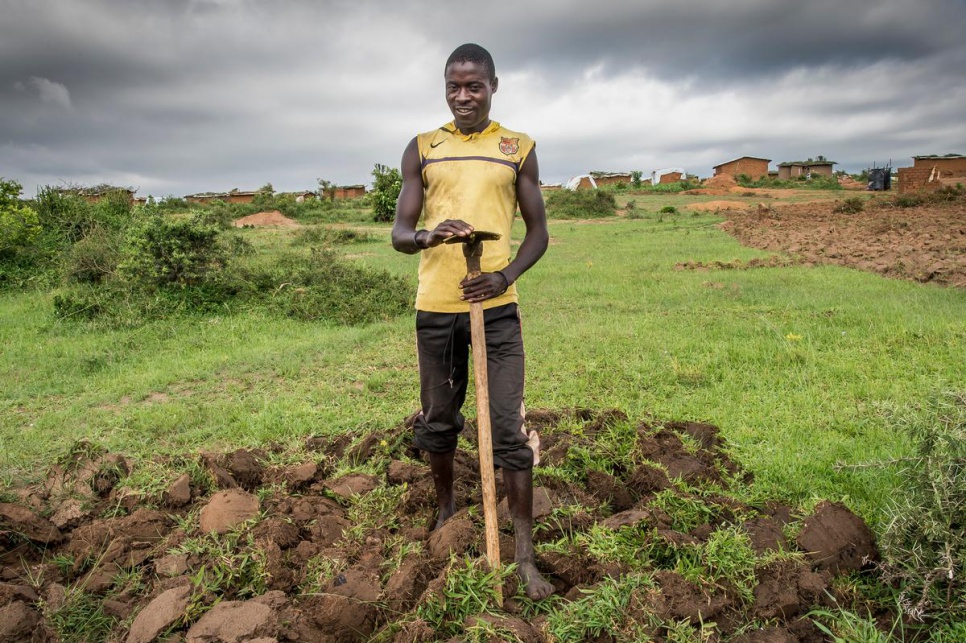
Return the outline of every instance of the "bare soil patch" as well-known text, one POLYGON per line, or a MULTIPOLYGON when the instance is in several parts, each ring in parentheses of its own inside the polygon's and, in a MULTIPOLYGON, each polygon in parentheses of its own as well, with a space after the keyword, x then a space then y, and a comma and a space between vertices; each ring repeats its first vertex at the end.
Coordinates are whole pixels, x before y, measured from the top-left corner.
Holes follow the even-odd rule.
POLYGON ((718 200, 699 203, 693 203, 686 206, 688 209, 698 211, 707 211, 742 210, 750 208, 752 204, 740 201, 718 200))
POLYGON ((237 219, 233 223, 234 227, 300 227, 301 225, 296 221, 285 216, 278 210, 260 212, 237 219))
MULTIPOLYGON (((381 632, 384 641, 443 641, 419 614, 420 606, 439 600, 451 569, 451 554, 480 557, 484 549, 478 461, 473 453, 458 451, 455 469, 458 514, 432 534, 433 483, 423 455, 408 447, 412 417, 392 429, 359 437, 317 437, 306 439, 301 461, 272 448, 181 457, 196 464, 194 475, 174 475, 156 494, 132 495, 118 484, 133 466, 123 457, 89 448, 53 467, 44 482, 15 491, 20 501, 0 505, 0 640, 56 641, 56 614, 71 607, 78 588, 110 623, 109 641, 152 641, 162 634, 177 641, 364 641, 381 632), (333 475, 338 467, 378 461, 380 474, 333 475), (360 515, 357 508, 383 492, 394 498, 376 515, 360 515), (62 520, 47 519, 78 499, 80 509, 62 520)), ((537 543, 558 543, 539 552, 537 563, 564 602, 580 600, 602 583, 641 569, 576 544, 593 529, 643 535, 654 553, 650 569, 657 587, 632 597, 626 617, 650 623, 657 640, 667 634, 660 622, 714 623, 724 636, 768 621, 769 637, 746 640, 822 641, 820 633, 804 615, 812 608, 830 605, 834 577, 867 568, 877 557, 876 546, 866 525, 841 504, 824 503, 806 517, 777 502, 751 507, 728 496, 729 480, 753 481, 728 457, 725 443, 713 425, 688 422, 631 422, 620 410, 531 410, 527 422, 542 435, 544 465, 563 465, 589 450, 617 422, 631 432, 634 450, 608 471, 589 469, 578 483, 538 472, 534 508, 537 543), (724 528, 740 530, 761 559, 744 594, 728 579, 685 578, 677 571, 676 556, 694 551, 724 528), (701 507, 698 513, 673 511, 676 505, 701 507)), ((547 618, 520 620, 523 604, 515 586, 505 586, 504 612, 476 616, 518 633, 519 640, 549 641, 547 618)), ((512 561, 510 524, 503 521, 504 561, 512 561)))
POLYGON ((835 201, 777 206, 742 212, 734 211, 720 227, 746 245, 764 250, 787 253, 806 264, 834 264, 877 273, 888 277, 958 287, 966 287, 966 201, 961 199, 943 204, 935 203, 907 208, 867 205, 862 212, 852 214, 834 213, 835 201))

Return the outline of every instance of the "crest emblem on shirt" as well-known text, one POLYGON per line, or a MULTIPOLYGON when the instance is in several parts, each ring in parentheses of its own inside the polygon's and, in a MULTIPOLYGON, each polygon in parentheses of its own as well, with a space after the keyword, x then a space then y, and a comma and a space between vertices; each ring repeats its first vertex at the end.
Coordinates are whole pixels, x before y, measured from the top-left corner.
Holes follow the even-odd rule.
POLYGON ((501 137, 499 148, 502 153, 506 155, 511 155, 516 154, 519 150, 519 138, 501 137))

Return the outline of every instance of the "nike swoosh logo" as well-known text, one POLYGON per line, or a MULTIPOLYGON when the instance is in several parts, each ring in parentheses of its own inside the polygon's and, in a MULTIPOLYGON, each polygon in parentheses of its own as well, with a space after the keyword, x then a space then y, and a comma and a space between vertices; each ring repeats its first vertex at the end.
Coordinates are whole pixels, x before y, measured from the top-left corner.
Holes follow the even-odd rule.
POLYGON ((439 145, 445 142, 445 139, 434 143, 431 143, 430 147, 432 148, 436 148, 439 145))

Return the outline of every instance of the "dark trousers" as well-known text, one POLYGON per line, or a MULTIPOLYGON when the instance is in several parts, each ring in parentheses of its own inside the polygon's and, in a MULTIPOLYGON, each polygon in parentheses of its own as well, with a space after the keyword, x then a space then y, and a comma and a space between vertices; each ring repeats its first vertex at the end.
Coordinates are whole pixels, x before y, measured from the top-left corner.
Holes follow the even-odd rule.
MULTIPOLYGON (((456 449, 458 435, 464 426, 464 415, 460 412, 466 396, 468 381, 469 347, 471 343, 469 313, 438 313, 417 311, 416 324, 420 379, 422 411, 416 419, 414 427, 416 447, 432 453, 445 453, 456 449)), ((524 352, 520 317, 517 303, 484 310, 493 451, 494 464, 511 471, 532 469, 534 457, 523 428, 524 352)))

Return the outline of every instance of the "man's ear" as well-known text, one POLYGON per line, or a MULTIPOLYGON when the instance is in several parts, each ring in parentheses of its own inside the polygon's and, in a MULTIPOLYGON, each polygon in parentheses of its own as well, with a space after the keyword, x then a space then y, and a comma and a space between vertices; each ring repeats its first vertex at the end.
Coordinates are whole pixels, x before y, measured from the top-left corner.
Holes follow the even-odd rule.
POLYGON ((494 93, 497 91, 498 87, 498 77, 493 76, 495 77, 491 80, 491 92, 494 93))

